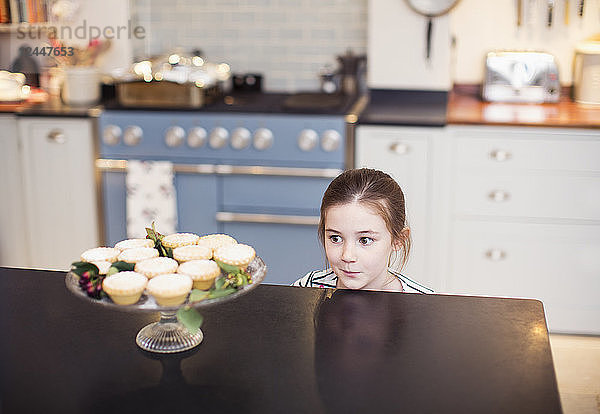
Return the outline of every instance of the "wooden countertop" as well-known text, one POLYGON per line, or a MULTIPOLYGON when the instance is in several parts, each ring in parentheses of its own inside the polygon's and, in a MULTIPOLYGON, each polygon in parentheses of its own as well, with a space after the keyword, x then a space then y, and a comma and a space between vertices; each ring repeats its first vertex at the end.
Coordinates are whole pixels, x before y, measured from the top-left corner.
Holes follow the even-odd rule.
POLYGON ((561 100, 557 103, 535 104, 507 103, 491 103, 482 101, 480 97, 480 90, 478 85, 458 85, 450 92, 447 110, 447 124, 493 125, 551 127, 600 128, 600 105, 585 105, 576 103, 570 99, 568 87, 561 95, 561 100))

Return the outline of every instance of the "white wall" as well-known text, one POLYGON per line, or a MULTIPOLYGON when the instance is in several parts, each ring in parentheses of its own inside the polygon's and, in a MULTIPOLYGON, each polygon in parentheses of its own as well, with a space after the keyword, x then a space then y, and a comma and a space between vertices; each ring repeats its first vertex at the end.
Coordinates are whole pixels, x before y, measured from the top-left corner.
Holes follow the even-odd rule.
POLYGON ((368 19, 368 84, 369 88, 397 89, 449 90, 452 86, 450 70, 450 42, 449 20, 448 16, 443 16, 433 19, 430 59, 426 59, 426 44, 427 18, 416 13, 402 0, 369 0, 368 19))
POLYGON ((483 79, 486 52, 496 49, 535 49, 553 54, 557 59, 561 84, 570 86, 572 77, 572 63, 574 47, 578 42, 600 31, 600 0, 585 0, 584 15, 582 19, 575 13, 579 0, 569 0, 569 25, 565 25, 565 0, 555 0, 556 5, 552 27, 546 27, 547 1, 537 0, 522 0, 524 7, 524 19, 521 27, 516 26, 516 0, 461 0, 450 16, 450 31, 456 38, 456 47, 453 53, 452 74, 455 83, 481 83, 483 79))

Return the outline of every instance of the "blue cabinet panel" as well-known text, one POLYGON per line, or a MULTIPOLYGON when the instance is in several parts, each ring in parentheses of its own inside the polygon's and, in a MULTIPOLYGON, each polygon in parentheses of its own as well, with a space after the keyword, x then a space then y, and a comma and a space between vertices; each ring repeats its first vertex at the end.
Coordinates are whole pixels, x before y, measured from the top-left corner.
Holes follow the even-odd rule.
POLYGON ((325 264, 324 252, 317 238, 317 226, 298 226, 274 224, 236 223, 225 223, 222 231, 235 237, 239 242, 250 244, 255 248, 257 253, 265 262, 268 268, 265 283, 281 284, 288 285, 312 270, 324 268, 325 264))

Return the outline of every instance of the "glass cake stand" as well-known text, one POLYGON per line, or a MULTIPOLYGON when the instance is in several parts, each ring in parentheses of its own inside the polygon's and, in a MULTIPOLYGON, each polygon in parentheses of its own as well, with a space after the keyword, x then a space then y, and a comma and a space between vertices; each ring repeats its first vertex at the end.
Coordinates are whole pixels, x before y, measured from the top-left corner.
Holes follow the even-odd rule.
MULTIPOLYGON (((203 334, 201 330, 194 334, 188 331, 177 319, 176 314, 179 308, 188 303, 187 299, 183 305, 172 307, 159 306, 152 296, 144 292, 138 302, 132 305, 117 305, 110 298, 96 299, 91 298, 79 287, 77 275, 71 272, 67 272, 65 280, 66 285, 69 291, 86 301, 102 306, 128 312, 160 312, 160 319, 142 328, 136 336, 136 344, 145 351, 160 353, 173 353, 185 351, 193 348, 201 343, 203 339, 203 334)), ((255 257, 246 270, 251 275, 252 283, 241 288, 229 295, 219 298, 207 299, 191 304, 193 308, 200 309, 232 301, 249 292, 262 282, 266 274, 267 267, 260 257, 255 257)))

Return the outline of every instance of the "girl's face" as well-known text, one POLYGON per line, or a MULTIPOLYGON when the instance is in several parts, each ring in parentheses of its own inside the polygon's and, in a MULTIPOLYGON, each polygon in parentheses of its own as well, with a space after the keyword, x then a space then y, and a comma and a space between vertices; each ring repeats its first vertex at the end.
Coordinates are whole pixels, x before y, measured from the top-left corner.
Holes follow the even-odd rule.
POLYGON ((391 277, 387 270, 390 255, 395 249, 395 244, 383 218, 369 207, 357 202, 337 205, 328 208, 325 215, 325 250, 327 258, 334 272, 338 277, 337 288, 382 290, 393 289, 398 281, 391 277))

